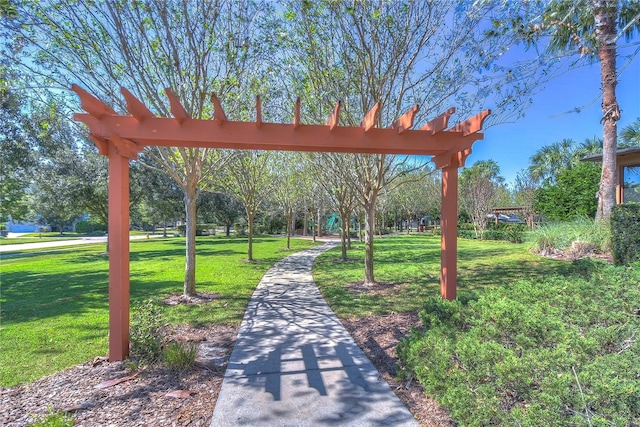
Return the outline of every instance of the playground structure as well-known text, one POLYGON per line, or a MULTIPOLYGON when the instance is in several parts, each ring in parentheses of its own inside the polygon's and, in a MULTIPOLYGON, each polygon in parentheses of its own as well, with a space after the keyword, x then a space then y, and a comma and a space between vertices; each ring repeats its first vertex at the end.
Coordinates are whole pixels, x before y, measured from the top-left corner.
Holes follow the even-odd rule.
POLYGON ((256 120, 252 122, 229 121, 217 96, 212 93, 213 115, 212 120, 192 119, 170 88, 165 90, 173 117, 158 117, 125 88, 120 88, 130 115, 121 115, 76 84, 71 88, 79 96, 82 109, 87 113, 76 113, 73 118, 87 125, 92 139, 101 154, 109 157, 109 313, 109 360, 125 360, 129 351, 130 260, 129 249, 129 164, 146 146, 161 146, 182 148, 222 148, 246 150, 272 150, 385 154, 429 155, 436 168, 442 170, 441 253, 441 296, 449 300, 456 299, 457 277, 457 249, 458 169, 464 165, 475 141, 483 139, 483 134, 479 132, 490 111, 486 110, 448 129, 449 120, 455 109, 451 108, 418 129, 413 129, 415 115, 420 106, 415 105, 387 128, 376 128, 380 103, 375 104, 365 116, 359 126, 339 126, 340 102, 334 108, 325 125, 305 125, 300 122, 300 99, 294 105, 293 124, 263 123, 260 98, 256 97, 256 120))
MULTIPOLYGON (((339 215, 334 213, 328 216, 326 220, 326 231, 330 233, 340 233, 342 225, 342 220, 339 215)), ((359 228, 358 223, 353 215, 350 219, 351 224, 350 225, 350 229, 357 233, 360 231, 359 228)))

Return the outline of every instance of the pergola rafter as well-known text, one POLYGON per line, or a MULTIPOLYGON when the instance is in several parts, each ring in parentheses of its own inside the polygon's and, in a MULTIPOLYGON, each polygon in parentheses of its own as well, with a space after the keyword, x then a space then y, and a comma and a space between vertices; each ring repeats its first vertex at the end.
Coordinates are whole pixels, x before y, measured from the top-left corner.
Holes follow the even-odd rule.
POLYGON ((325 125, 307 125, 300 122, 300 97, 295 101, 292 124, 263 123, 260 96, 256 97, 256 122, 229 121, 216 94, 211 95, 214 112, 212 119, 192 119, 171 89, 165 89, 173 118, 158 117, 125 88, 121 89, 129 115, 121 115, 76 84, 71 89, 79 96, 82 108, 86 113, 76 113, 73 118, 84 123, 89 127, 91 137, 101 154, 109 156, 109 233, 110 239, 109 266, 110 336, 110 360, 123 360, 128 354, 129 317, 129 159, 135 159, 146 146, 182 147, 354 153, 421 155, 432 156, 432 160, 438 169, 442 169, 441 262, 441 297, 451 300, 456 298, 457 252, 457 204, 458 168, 464 165, 475 141, 483 139, 482 124, 491 111, 486 110, 448 129, 448 121, 456 109, 451 108, 418 129, 413 129, 415 116, 420 106, 415 105, 400 117, 388 128, 377 128, 376 123, 380 106, 379 102, 366 114, 359 126, 339 126, 341 102, 336 104, 325 125))

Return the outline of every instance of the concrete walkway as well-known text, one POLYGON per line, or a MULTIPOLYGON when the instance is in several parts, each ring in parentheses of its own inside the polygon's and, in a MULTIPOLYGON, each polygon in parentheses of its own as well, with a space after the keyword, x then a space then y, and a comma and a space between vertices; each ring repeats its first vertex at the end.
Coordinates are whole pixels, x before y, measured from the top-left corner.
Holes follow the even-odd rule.
MULTIPOLYGON (((61 237, 59 241, 54 241, 38 242, 36 237, 33 243, 26 243, 16 244, 0 245, 0 253, 13 252, 36 249, 41 249, 62 247, 98 243, 107 243, 107 236, 98 236, 96 237, 88 237, 76 238, 68 240, 61 237)), ((148 238, 144 235, 138 235, 134 236, 130 236, 130 240, 138 240, 148 238)), ((158 235, 152 235, 149 237, 158 237, 158 235)))
POLYGON ((327 244, 291 255, 275 265, 264 276, 252 297, 240 328, 238 338, 232 353, 211 422, 211 427, 232 426, 418 426, 417 422, 384 381, 347 332, 322 297, 311 277, 311 267, 316 256, 335 245, 327 244))

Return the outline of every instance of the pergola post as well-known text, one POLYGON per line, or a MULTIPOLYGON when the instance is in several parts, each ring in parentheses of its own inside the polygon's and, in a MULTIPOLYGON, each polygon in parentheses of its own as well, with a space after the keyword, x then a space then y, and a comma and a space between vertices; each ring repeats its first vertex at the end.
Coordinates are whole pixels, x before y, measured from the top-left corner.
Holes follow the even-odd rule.
POLYGON ((457 233, 458 199, 458 164, 451 164, 442 168, 441 219, 441 296, 450 301, 456 299, 457 277, 457 233))
POLYGON ((109 361, 117 361, 126 359, 129 354, 129 321, 130 289, 129 264, 130 259, 129 236, 129 158, 121 156, 114 143, 108 143, 109 169, 108 211, 109 217, 108 231, 109 273, 109 361))

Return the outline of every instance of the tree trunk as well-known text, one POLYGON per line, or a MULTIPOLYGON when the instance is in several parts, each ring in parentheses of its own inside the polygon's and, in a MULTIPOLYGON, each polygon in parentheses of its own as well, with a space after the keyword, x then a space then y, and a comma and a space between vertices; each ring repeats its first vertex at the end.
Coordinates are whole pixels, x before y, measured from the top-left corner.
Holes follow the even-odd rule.
POLYGON ((342 261, 347 261, 347 240, 349 232, 349 224, 348 220, 349 214, 341 211, 341 257, 342 261))
POLYGON ((230 230, 231 224, 227 223, 229 224, 225 224, 225 234, 227 238, 230 237, 230 230))
POLYGON ((303 236, 307 236, 308 217, 308 211, 306 210, 304 211, 303 228, 303 236))
POLYGON ((196 212, 197 190, 196 185, 187 185, 185 189, 184 199, 186 215, 186 228, 185 232, 186 238, 186 254, 185 275, 183 291, 183 296, 194 296, 196 293, 196 280, 195 276, 196 268, 196 212))
POLYGON ((163 237, 166 238, 167 236, 167 222, 165 219, 164 223, 163 232, 163 237))
POLYGON ((318 209, 317 214, 317 224, 316 226, 317 230, 317 237, 322 237, 322 216, 321 209, 318 209))
POLYGON ((615 90, 617 82, 616 63, 616 29, 617 3, 605 0, 593 0, 593 6, 595 17, 596 34, 599 46, 599 56, 601 68, 601 78, 603 95, 602 104, 603 116, 601 120, 603 124, 603 146, 602 169, 598 198, 598 209, 596 215, 596 220, 609 220, 613 207, 616 203, 616 187, 618 183, 618 177, 616 153, 617 147, 617 122, 620 118, 620 112, 615 90))
POLYGON ((368 200, 365 205, 365 261, 365 285, 371 285, 375 283, 374 272, 374 262, 373 258, 374 252, 374 242, 375 208, 375 197, 368 200))
POLYGON ((286 249, 290 251, 290 241, 292 232, 293 222, 293 216, 290 212, 286 217, 287 221, 287 244, 286 249))
POLYGON ((253 240, 254 218, 255 214, 251 214, 249 215, 248 216, 248 261, 253 261, 253 252, 252 248, 253 240))

